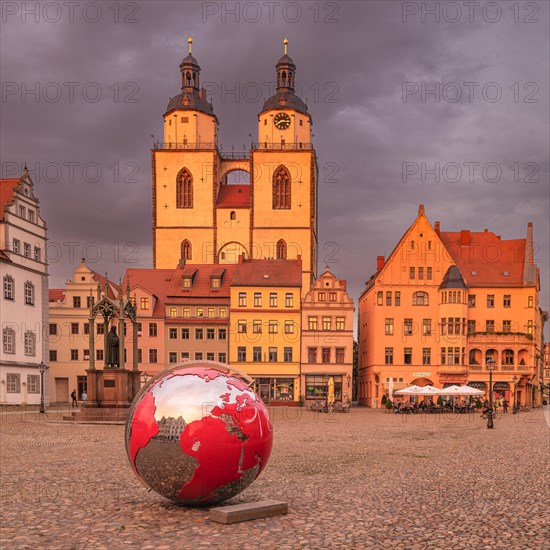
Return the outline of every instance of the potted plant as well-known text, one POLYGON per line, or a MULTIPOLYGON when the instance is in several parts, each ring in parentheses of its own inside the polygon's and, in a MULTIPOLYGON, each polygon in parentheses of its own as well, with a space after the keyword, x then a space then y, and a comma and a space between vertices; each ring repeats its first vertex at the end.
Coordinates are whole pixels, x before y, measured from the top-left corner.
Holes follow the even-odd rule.
POLYGON ((303 407, 304 405, 305 400, 303 395, 300 395, 299 398, 298 403, 298 407, 303 407))
POLYGON ((437 400, 437 404, 440 408, 443 404, 443 400, 442 396, 438 396, 437 400))
POLYGON ((383 397, 382 395, 381 404, 384 405, 387 403, 387 397, 384 393, 383 397))
POLYGON ((389 411, 393 410, 393 405, 392 400, 388 398, 387 400, 386 398, 385 406, 388 412, 391 412, 389 411))
POLYGON ((483 405, 481 401, 481 399, 477 398, 476 401, 476 409, 481 409, 483 405))

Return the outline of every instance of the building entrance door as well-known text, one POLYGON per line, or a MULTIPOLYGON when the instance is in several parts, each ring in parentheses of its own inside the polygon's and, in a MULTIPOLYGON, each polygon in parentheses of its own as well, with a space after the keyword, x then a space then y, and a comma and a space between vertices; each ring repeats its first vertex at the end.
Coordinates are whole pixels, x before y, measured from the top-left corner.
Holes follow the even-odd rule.
POLYGON ((259 394, 261 398, 264 402, 265 404, 269 404, 270 400, 271 386, 270 384, 260 384, 259 387, 259 394))
POLYGON ((77 379, 78 389, 77 393, 78 399, 81 399, 81 397, 83 393, 87 393, 87 377, 85 376, 78 376, 77 379))
POLYGON ((69 402, 69 378, 55 378, 55 398, 56 402, 69 402))

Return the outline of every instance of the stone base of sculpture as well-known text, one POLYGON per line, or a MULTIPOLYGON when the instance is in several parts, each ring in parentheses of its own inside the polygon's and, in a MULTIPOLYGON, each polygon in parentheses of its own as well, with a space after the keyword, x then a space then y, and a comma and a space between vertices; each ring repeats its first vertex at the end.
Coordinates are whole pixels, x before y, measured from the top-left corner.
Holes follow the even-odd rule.
POLYGON ((87 378, 88 400, 85 406, 89 407, 110 408, 129 407, 140 388, 141 372, 139 371, 120 369, 106 369, 102 370, 94 369, 87 369, 87 378))

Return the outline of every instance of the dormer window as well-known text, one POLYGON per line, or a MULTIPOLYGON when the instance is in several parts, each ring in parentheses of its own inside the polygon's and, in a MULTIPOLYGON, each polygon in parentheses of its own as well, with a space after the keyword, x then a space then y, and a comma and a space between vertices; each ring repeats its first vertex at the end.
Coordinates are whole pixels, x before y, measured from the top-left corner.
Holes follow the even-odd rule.
POLYGON ((211 288, 216 289, 222 288, 221 287, 221 279, 218 277, 212 277, 211 280, 211 288))
POLYGON ((192 286, 192 278, 189 276, 187 276, 182 278, 183 286, 185 288, 191 288, 192 286))

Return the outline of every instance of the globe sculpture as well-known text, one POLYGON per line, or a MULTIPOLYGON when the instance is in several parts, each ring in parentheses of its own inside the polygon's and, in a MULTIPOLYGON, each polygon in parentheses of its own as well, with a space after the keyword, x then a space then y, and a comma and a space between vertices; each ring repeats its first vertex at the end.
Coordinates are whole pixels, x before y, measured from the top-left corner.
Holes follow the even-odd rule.
POLYGON ((267 409, 262 401, 243 379, 253 382, 248 376, 220 363, 197 361, 165 370, 143 386, 132 404, 126 425, 126 447, 128 458, 137 477, 146 487, 171 500, 187 506, 204 506, 222 502, 241 492, 257 477, 266 466, 272 447, 272 425, 267 409))

